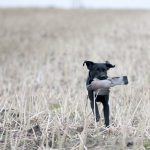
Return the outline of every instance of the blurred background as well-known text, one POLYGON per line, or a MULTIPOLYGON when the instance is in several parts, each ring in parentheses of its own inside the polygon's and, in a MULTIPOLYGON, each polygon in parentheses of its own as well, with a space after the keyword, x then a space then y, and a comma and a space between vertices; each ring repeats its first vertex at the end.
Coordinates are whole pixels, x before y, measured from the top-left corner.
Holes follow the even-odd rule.
MULTIPOLYGON (((0 0, 0 138, 0 150, 26 150, 40 149, 45 150, 49 148, 60 149, 84 149, 78 147, 84 147, 83 140, 88 150, 128 150, 150 150, 150 72, 148 68, 150 68, 150 0, 0 0), (126 86, 119 86, 111 89, 109 102, 110 106, 110 124, 114 132, 110 132, 108 136, 99 128, 95 128, 94 116, 90 107, 90 101, 87 99, 86 80, 88 73, 87 68, 82 65, 85 60, 90 60, 94 62, 103 62, 107 60, 117 67, 108 71, 109 77, 127 75, 130 83, 126 86), (87 134, 82 134, 82 130, 87 134)), ((99 105, 101 117, 102 125, 104 124, 102 105, 99 105)))
POLYGON ((112 0, 0 0, 0 7, 51 7, 68 8, 66 9, 75 8, 101 8, 106 9, 104 8, 119 9, 149 9, 150 7, 150 1, 148 0, 112 0))

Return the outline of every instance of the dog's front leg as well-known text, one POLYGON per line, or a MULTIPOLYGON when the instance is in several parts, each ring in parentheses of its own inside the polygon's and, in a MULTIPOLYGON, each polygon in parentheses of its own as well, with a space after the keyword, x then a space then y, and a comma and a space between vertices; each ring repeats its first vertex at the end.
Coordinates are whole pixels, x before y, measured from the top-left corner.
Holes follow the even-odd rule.
POLYGON ((108 100, 109 102, 109 95, 105 95, 105 97, 104 95, 102 100, 103 108, 104 116, 105 122, 105 126, 108 127, 109 127, 109 105, 108 100))
POLYGON ((94 99, 94 92, 92 91, 88 91, 88 95, 90 100, 91 107, 94 115, 95 115, 96 119, 95 117, 96 121, 97 122, 100 120, 100 116, 97 103, 96 104, 96 99, 94 99), (94 108, 95 108, 95 109, 94 110, 94 108))

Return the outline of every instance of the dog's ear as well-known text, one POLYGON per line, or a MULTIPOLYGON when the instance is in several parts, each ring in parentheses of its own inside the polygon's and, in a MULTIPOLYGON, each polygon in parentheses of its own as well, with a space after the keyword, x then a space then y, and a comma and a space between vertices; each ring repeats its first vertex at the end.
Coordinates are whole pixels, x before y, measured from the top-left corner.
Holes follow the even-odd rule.
POLYGON ((91 70, 94 64, 94 62, 88 61, 84 61, 83 66, 86 64, 86 65, 89 70, 91 70))
POLYGON ((114 65, 113 65, 108 61, 105 62, 107 69, 114 68, 116 66, 114 65))

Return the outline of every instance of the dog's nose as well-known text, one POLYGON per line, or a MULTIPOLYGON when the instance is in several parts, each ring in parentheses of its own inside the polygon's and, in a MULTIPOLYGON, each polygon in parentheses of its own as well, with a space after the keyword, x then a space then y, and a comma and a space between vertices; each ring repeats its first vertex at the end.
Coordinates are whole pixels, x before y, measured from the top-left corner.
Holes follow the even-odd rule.
POLYGON ((103 72, 102 74, 101 72, 101 77, 105 77, 106 75, 107 74, 103 72))
POLYGON ((103 79, 107 78, 107 74, 103 73, 100 73, 97 77, 100 79, 105 78, 103 79))

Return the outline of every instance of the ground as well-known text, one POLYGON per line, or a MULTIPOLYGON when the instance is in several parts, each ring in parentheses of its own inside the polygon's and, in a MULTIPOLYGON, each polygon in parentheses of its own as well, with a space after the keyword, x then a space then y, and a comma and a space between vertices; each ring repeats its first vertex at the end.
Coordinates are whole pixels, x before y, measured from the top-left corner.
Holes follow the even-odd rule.
POLYGON ((0 12, 0 106, 0 149, 28 150, 45 149, 70 149, 74 150, 78 149, 101 150, 125 150, 123 149, 139 150, 150 149, 150 114, 149 110, 150 106, 150 43, 150 11, 128 10, 69 10, 47 9, 1 9, 0 12), (109 130, 103 127, 103 116, 101 103, 98 108, 101 110, 101 124, 95 124, 93 115, 90 108, 85 85, 85 81, 88 73, 87 68, 82 66, 84 60, 90 60, 96 62, 103 62, 107 60, 116 65, 116 67, 108 72, 109 76, 116 76, 127 75, 130 83, 126 86, 119 86, 111 89, 110 98, 110 120, 111 124, 109 130))

